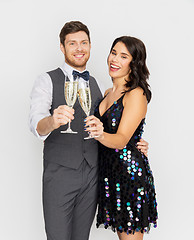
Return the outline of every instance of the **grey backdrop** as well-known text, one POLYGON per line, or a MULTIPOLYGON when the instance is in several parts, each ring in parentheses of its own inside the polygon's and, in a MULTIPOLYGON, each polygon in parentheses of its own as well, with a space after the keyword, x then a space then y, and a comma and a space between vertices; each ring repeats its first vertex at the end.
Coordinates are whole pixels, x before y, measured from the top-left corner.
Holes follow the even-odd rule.
MULTIPOLYGON (((143 40, 147 48, 148 57, 147 62, 151 73, 150 82, 153 93, 153 98, 148 108, 147 123, 144 136, 150 143, 149 155, 151 167, 155 177, 159 215, 158 229, 153 229, 145 239, 155 240, 174 239, 192 239, 193 217, 193 144, 193 85, 194 27, 194 0, 165 0, 161 1, 153 0, 140 0, 136 1, 124 0, 91 1, 87 0, 67 1, 57 0, 53 1, 45 0, 0 0, 0 67, 0 79, 1 83, 0 92, 0 132, 1 136, 0 153, 1 168, 0 179, 0 239, 7 240, 45 240, 41 198, 42 158, 42 143, 31 134, 28 128, 29 96, 34 80, 38 74, 55 68, 63 63, 63 56, 59 48, 59 32, 66 21, 75 20, 83 21, 89 28, 91 32, 92 44, 91 58, 88 65, 91 73, 108 88, 112 85, 107 72, 106 59, 112 42, 117 36, 129 34, 143 40)), ((109 240, 117 239, 116 235, 109 230, 99 229, 98 231, 93 223, 90 240, 104 239, 109 240)))

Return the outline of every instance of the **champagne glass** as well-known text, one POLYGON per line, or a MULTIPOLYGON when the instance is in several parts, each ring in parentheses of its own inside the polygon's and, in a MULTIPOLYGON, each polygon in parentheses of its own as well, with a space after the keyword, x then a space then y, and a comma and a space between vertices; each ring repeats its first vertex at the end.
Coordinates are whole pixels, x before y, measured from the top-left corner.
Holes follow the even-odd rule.
MULTIPOLYGON (((87 81, 79 81, 78 94, 79 101, 81 106, 87 117, 89 116, 91 107, 91 95, 90 91, 89 82, 87 81)), ((85 139, 89 139, 93 138, 90 133, 89 136, 84 138, 85 139)))
MULTIPOLYGON (((72 78, 72 81, 69 80, 67 76, 65 76, 65 84, 64 88, 65 94, 65 99, 68 106, 72 108, 73 107, 75 103, 77 98, 78 83, 79 82, 75 80, 75 82, 72 78)), ((61 131, 61 133, 68 133, 77 134, 77 132, 73 131, 70 126, 70 118, 69 120, 68 127, 66 131, 61 131)))

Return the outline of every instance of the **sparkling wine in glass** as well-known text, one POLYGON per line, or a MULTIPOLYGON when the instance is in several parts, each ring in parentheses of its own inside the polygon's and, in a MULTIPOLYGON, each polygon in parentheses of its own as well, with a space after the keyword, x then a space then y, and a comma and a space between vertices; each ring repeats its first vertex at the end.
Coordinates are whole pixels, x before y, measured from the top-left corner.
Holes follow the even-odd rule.
MULTIPOLYGON (((79 83, 78 92, 78 96, 80 104, 87 117, 89 116, 91 107, 91 94, 90 90, 89 83, 88 81, 80 81, 79 83)), ((90 136, 83 138, 86 139, 95 138, 91 136, 91 134, 88 135, 90 136)))
MULTIPOLYGON (((75 80, 70 81, 66 75, 65 80, 65 84, 64 88, 65 94, 65 98, 66 102, 69 107, 73 108, 73 107, 75 103, 77 98, 78 83, 79 82, 75 80)), ((60 132, 63 133, 70 133, 77 134, 77 132, 73 131, 70 126, 70 119, 69 121, 67 130, 63 131, 60 132)))

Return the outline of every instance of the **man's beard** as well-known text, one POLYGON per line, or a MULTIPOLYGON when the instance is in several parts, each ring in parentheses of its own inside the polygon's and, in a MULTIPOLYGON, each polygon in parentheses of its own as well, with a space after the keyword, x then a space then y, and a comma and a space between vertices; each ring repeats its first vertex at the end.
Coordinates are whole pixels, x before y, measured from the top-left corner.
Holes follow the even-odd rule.
MULTIPOLYGON (((80 68, 85 67, 88 60, 90 56, 90 54, 86 57, 84 62, 80 62, 80 64, 74 60, 72 61, 68 56, 67 58, 67 54, 65 54, 65 59, 66 63, 75 68, 79 67, 80 68)), ((78 53, 81 54, 83 53, 78 53)), ((84 52, 83 54, 85 54, 84 52)))
POLYGON ((84 63, 76 64, 78 63, 70 60, 68 59, 70 58, 65 58, 67 64, 75 68, 78 67, 85 67, 87 62, 88 61, 82 62, 84 63))

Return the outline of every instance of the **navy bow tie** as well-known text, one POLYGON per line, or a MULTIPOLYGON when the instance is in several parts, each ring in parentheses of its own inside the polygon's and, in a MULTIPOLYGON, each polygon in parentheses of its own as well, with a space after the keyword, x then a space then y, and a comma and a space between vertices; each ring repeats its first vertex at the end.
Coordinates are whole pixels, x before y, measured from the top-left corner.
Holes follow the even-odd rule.
POLYGON ((90 80, 89 79, 89 72, 87 71, 85 71, 81 73, 74 70, 73 71, 72 73, 74 81, 77 77, 81 77, 82 78, 86 81, 90 80))

